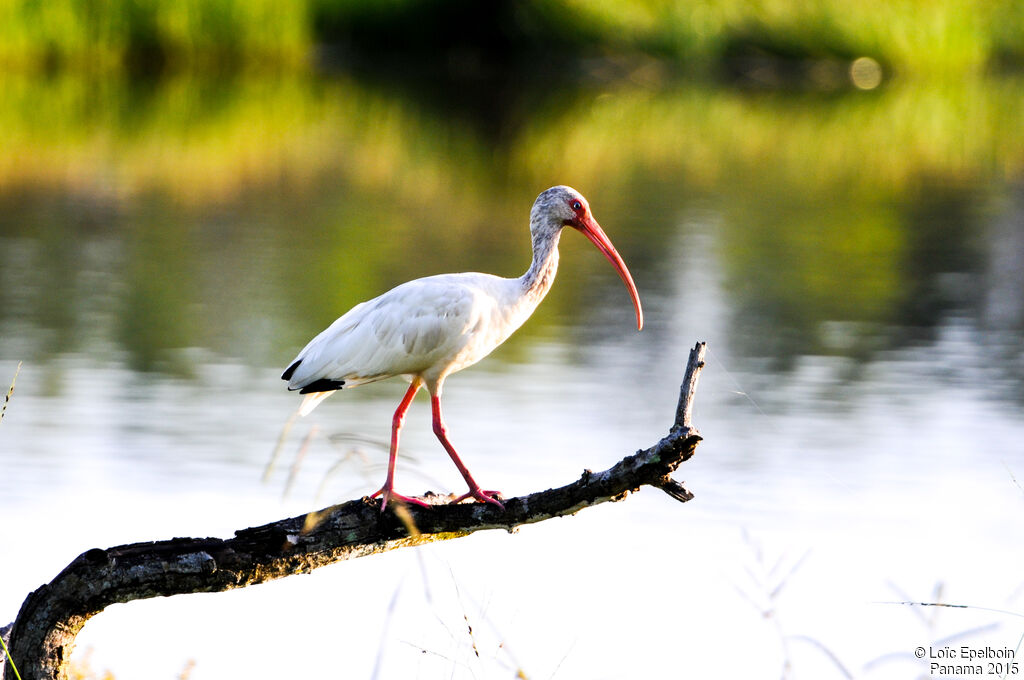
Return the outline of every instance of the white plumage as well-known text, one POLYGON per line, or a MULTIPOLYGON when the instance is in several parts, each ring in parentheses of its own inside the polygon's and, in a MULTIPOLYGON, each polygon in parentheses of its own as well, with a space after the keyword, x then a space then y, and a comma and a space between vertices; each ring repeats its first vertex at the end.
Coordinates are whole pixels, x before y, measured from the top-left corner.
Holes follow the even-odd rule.
POLYGON ((448 375, 478 362, 509 337, 531 315, 552 284, 558 264, 557 242, 563 226, 572 226, 590 238, 616 268, 629 290, 637 312, 638 328, 642 327, 642 313, 639 298, 627 268, 591 214, 585 199, 573 189, 559 185, 543 192, 532 206, 530 226, 534 252, 531 267, 521 278, 507 279, 483 273, 444 274, 413 280, 352 308, 306 345, 283 374, 289 389, 308 394, 299 411, 305 415, 332 392, 403 374, 412 382, 393 419, 388 476, 384 485, 375 495, 383 495, 383 510, 390 498, 425 505, 419 500, 401 496, 392 490, 400 427, 409 404, 421 385, 431 393, 434 430, 471 489, 455 503, 469 497, 499 505, 495 492, 482 490, 472 478, 448 440, 439 406, 443 382, 448 375))
POLYGON ((502 342, 528 318, 537 303, 521 295, 519 281, 478 273, 462 273, 432 276, 407 282, 372 300, 357 305, 312 340, 295 359, 299 364, 289 379, 289 389, 298 389, 323 378, 342 381, 347 388, 399 375, 419 375, 428 383, 440 381, 447 375, 479 361, 502 342))

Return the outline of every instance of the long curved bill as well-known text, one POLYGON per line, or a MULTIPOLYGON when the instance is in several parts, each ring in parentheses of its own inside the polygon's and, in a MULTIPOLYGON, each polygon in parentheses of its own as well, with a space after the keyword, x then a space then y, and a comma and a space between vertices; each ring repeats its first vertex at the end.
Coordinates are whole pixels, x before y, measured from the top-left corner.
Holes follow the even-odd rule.
POLYGON ((643 329, 643 313, 637 289, 626 265, 598 223, 588 215, 578 228, 602 253, 613 266, 626 286, 628 290, 635 308, 638 330, 643 329))

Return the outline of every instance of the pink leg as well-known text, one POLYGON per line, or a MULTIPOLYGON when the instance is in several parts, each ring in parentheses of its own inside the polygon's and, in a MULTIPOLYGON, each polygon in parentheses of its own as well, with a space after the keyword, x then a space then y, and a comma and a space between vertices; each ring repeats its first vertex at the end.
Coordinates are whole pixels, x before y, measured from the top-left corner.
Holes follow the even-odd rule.
POLYGON ((475 481, 448 439, 446 427, 443 422, 440 407, 440 398, 436 395, 431 395, 433 430, 435 434, 448 453, 469 487, 469 492, 456 499, 453 503, 458 503, 467 498, 471 497, 483 502, 488 502, 496 505, 504 510, 502 503, 495 497, 499 495, 498 491, 483 490, 475 481))
POLYGON ((395 412, 393 418, 390 450, 387 475, 384 486, 370 497, 382 496, 381 512, 385 510, 389 500, 394 499, 401 502, 417 504, 426 507, 430 505, 425 502, 398 494, 393 491, 394 479, 399 441, 399 433, 404 421, 405 415, 415 395, 422 384, 421 379, 415 377, 395 412))

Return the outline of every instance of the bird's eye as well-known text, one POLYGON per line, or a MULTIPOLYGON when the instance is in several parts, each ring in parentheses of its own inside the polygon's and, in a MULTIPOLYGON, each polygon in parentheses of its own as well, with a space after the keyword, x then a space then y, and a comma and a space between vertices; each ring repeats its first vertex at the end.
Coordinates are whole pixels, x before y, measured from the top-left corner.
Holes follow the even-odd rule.
POLYGON ((582 209, 582 204, 578 201, 574 201, 571 206, 574 211, 578 211, 582 209))

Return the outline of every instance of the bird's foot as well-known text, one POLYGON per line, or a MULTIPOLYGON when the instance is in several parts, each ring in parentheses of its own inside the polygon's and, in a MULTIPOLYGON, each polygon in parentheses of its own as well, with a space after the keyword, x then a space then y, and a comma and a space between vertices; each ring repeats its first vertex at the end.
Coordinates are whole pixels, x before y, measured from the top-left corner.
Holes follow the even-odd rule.
POLYGON ((430 508, 430 504, 419 499, 402 495, 385 486, 370 496, 371 498, 382 497, 381 513, 383 513, 387 507, 388 503, 393 500, 403 504, 412 504, 430 508))
POLYGON ((497 497, 501 495, 500 491, 489 490, 484 490, 479 487, 472 488, 466 493, 452 501, 452 504, 457 504, 464 500, 471 498, 486 503, 491 503, 504 510, 504 506, 497 497))

